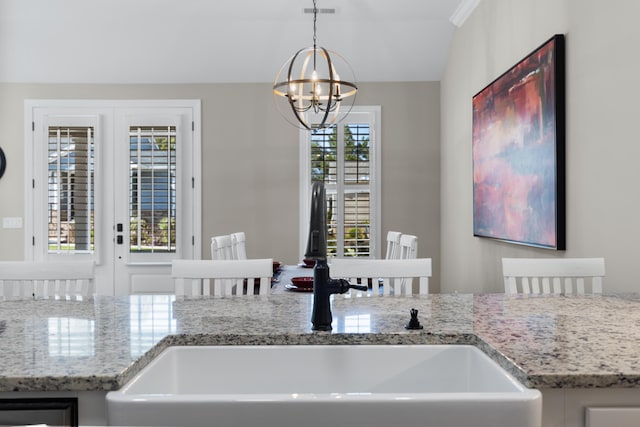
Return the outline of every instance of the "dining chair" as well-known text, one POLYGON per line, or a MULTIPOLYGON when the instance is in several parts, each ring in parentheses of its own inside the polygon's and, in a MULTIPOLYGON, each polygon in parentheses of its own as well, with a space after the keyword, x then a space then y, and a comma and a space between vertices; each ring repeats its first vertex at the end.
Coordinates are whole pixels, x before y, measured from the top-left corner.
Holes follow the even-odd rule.
POLYGON ((400 236, 399 247, 399 259, 413 259, 417 258, 417 236, 413 235, 403 234, 400 236))
POLYGON ((505 293, 510 294, 540 294, 582 294, 589 293, 598 294, 602 293, 603 287, 602 282, 605 275, 605 258, 555 258, 551 259, 535 258, 502 258, 502 267, 504 279, 505 293))
MULTIPOLYGON (((402 234, 399 239, 398 256, 399 259, 413 259, 417 258, 417 236, 413 235, 406 234, 402 234)), ((402 281, 402 286, 412 286, 413 278, 403 278, 402 281)))
POLYGON ((233 253, 231 235, 219 235, 211 238, 211 256, 213 260, 229 260, 233 259, 233 253))
POLYGON ((209 296, 220 297, 227 296, 260 295, 267 295, 270 289, 273 266, 273 259, 250 259, 246 260, 172 260, 172 275, 174 282, 176 297, 188 297, 209 296))
POLYGON ((6 261, 0 262, 0 299, 8 300, 29 299, 83 300, 89 300, 93 298, 95 283, 95 261, 77 261, 36 262, 28 261, 6 261))
POLYGON ((385 259, 398 259, 400 254, 399 250, 400 238, 402 233, 395 231, 388 231, 386 239, 387 246, 385 259))
MULTIPOLYGON (((342 278, 347 279, 352 283, 369 283, 371 287, 370 295, 375 296, 383 295, 406 296, 414 294, 412 279, 419 278, 418 294, 428 294, 429 284, 429 279, 432 275, 432 258, 397 259, 393 260, 352 258, 333 258, 330 267, 330 273, 333 278, 342 278)), ((351 296, 360 296, 366 294, 361 291, 351 290, 351 296)))
POLYGON ((244 232, 235 232, 230 235, 231 239, 232 251, 232 259, 247 259, 246 246, 246 237, 244 232))

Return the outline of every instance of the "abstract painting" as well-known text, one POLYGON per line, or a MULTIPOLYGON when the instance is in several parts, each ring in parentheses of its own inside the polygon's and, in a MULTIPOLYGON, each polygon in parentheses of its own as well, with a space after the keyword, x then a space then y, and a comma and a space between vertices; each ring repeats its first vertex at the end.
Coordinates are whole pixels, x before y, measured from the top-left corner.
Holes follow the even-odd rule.
POLYGON ((565 152, 564 35, 555 35, 475 95, 472 100, 473 112, 472 145, 473 171, 473 218, 474 236, 493 238, 508 242, 558 250, 565 250, 565 197, 564 158, 565 152))

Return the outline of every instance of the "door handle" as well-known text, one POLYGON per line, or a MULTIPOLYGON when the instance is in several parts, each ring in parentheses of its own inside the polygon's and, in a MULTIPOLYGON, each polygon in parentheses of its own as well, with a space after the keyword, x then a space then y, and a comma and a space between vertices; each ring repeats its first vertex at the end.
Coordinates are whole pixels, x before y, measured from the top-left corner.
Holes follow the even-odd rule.
MULTIPOLYGON (((118 245, 122 245, 124 240, 122 234, 118 234, 116 237, 116 242, 118 245)), ((123 223, 117 223, 116 226, 116 232, 118 233, 122 233, 123 231, 123 223)))

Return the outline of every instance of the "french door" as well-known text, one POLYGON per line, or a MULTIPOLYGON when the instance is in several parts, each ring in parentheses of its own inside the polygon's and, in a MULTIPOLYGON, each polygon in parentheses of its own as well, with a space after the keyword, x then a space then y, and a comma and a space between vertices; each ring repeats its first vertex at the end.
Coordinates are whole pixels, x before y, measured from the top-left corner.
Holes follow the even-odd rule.
POLYGON ((92 259, 96 261, 96 291, 101 294, 160 293, 173 291, 170 270, 171 259, 200 258, 200 239, 196 239, 200 232, 200 141, 199 136, 200 102, 194 101, 26 101, 26 115, 30 136, 25 149, 27 188, 25 230, 27 259, 53 261, 57 259, 92 259))

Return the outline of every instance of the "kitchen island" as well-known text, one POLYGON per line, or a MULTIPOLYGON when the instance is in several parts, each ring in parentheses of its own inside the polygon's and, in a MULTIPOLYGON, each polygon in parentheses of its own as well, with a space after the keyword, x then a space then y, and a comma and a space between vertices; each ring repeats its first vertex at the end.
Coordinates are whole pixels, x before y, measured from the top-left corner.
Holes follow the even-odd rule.
POLYGON ((276 295, 234 298, 176 300, 170 295, 98 296, 92 301, 5 301, 0 303, 0 391, 3 397, 40 393, 87 394, 101 396, 107 391, 118 389, 166 347, 173 345, 362 344, 471 344, 480 348, 526 386, 543 390, 545 419, 561 416, 552 405, 568 406, 566 390, 595 392, 597 404, 609 404, 606 397, 616 390, 615 403, 640 406, 640 295, 531 296, 440 294, 405 297, 367 297, 357 298, 333 297, 333 330, 329 333, 311 331, 312 294, 287 292, 276 295), (412 309, 417 309, 423 330, 405 330, 412 309))

